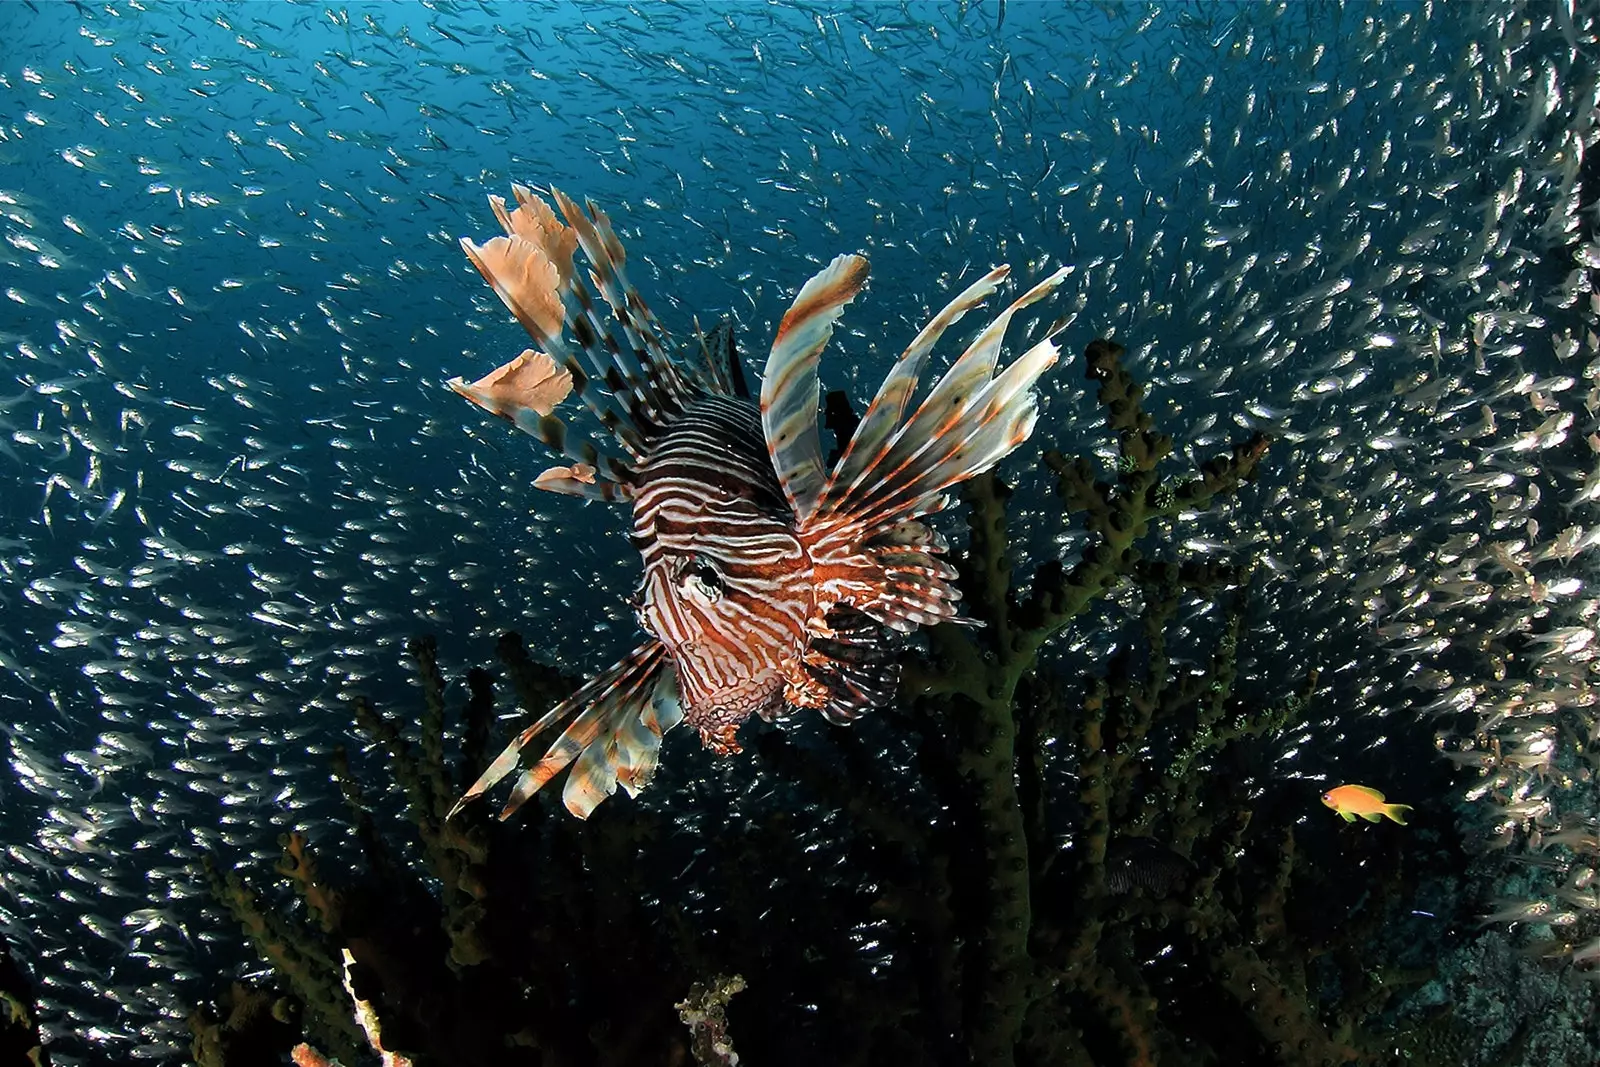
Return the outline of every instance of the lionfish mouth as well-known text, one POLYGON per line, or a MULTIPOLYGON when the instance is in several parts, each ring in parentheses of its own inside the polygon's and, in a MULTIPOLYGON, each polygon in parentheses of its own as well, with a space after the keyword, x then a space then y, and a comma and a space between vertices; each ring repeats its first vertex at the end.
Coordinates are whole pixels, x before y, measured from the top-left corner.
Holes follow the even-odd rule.
POLYGON ((750 684, 733 691, 718 692, 716 700, 699 703, 685 701, 683 723, 697 730, 704 747, 719 756, 739 754, 743 750, 736 740, 737 731, 753 713, 769 719, 783 704, 781 686, 759 686, 750 684))
POLYGON ((742 717, 737 721, 723 721, 713 720, 709 722, 695 724, 704 747, 719 756, 737 755, 743 751, 735 738, 742 721, 742 717))

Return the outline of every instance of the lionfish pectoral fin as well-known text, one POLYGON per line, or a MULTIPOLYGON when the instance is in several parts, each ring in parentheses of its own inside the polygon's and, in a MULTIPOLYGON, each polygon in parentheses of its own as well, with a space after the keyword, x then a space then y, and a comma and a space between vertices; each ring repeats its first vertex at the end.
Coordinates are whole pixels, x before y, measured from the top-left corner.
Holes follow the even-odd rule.
POLYGON ((583 819, 620 784, 631 796, 636 797, 648 783, 658 764, 663 734, 683 719, 678 696, 675 671, 669 667, 658 672, 652 684, 647 685, 641 699, 631 699, 607 717, 609 723, 578 757, 569 774, 563 792, 563 800, 569 811, 583 819))
POLYGON ((531 411, 537 417, 549 415, 572 392, 573 376, 569 371, 557 365, 547 353, 527 348, 514 359, 474 382, 468 383, 458 377, 448 381, 451 388, 487 411, 517 423, 519 414, 531 411))
POLYGON ((470 802, 476 799, 513 771, 520 761, 521 750, 535 737, 572 710, 569 702, 564 702, 519 734, 490 764, 473 784, 452 807, 446 818, 453 818, 470 802))
POLYGON ((590 204, 583 208, 554 188, 550 192, 563 216, 527 187, 513 185, 517 205, 511 210, 500 196, 489 200, 504 233, 480 244, 464 237, 460 244, 471 262, 542 350, 538 355, 528 353, 475 382, 453 379, 451 386, 480 406, 511 421, 569 459, 599 468, 601 480, 623 488, 579 489, 570 482, 555 483, 561 490, 606 500, 625 498, 633 467, 648 452, 648 435, 680 410, 694 392, 691 374, 666 352, 663 331, 624 271, 626 255, 604 212, 590 204), (565 425, 552 411, 570 393, 578 397, 627 456, 619 460, 569 438, 565 425), (585 272, 573 257, 581 250, 589 265, 585 272), (604 303, 600 305, 584 280, 586 275, 604 303))
POLYGON ((681 719, 676 690, 676 678, 660 642, 651 640, 590 681, 524 731, 505 748, 451 810, 451 815, 511 774, 521 762, 522 750, 535 738, 556 723, 578 713, 538 762, 521 773, 499 818, 505 820, 565 768, 575 763, 563 791, 563 800, 571 813, 584 819, 622 782, 633 796, 647 782, 658 758, 661 736, 681 719))
POLYGON ((907 358, 922 349, 924 334, 936 339, 941 320, 953 321, 994 290, 1005 269, 1000 267, 971 286, 929 323, 890 375, 846 455, 831 476, 819 510, 819 520, 857 521, 872 531, 937 509, 943 491, 990 467, 1030 434, 1037 403, 1031 388, 1059 353, 1048 335, 995 376, 1003 335, 1016 312, 1050 295, 1071 272, 1064 267, 1031 288, 996 317, 963 352, 909 417, 903 415, 920 358, 907 358))
POLYGON ((894 640, 869 617, 842 604, 830 611, 826 619, 829 636, 812 638, 805 661, 805 669, 809 677, 826 689, 829 698, 820 710, 829 721, 840 723, 849 721, 865 711, 887 705, 893 698, 899 682, 900 666, 894 640))
POLYGON ((569 438, 564 422, 553 412, 573 391, 574 377, 570 370, 561 367, 545 352, 529 349, 482 378, 470 383, 459 377, 448 379, 447 386, 480 408, 512 423, 520 431, 539 439, 554 450, 576 461, 570 467, 548 469, 535 483, 536 487, 610 502, 629 498, 632 469, 625 462, 600 452, 584 442, 569 438))
POLYGON ((880 447, 878 455, 867 461, 862 475, 835 504, 836 510, 875 527, 927 513, 930 503, 950 488, 990 468, 1030 436, 1038 412, 1034 383, 1058 360, 1059 350, 1048 333, 996 376, 1003 334, 1015 313, 1050 294, 1070 273, 1065 267, 1040 282, 998 315, 932 388, 919 407, 880 447))
POLYGON ((883 586, 874 599, 858 606, 861 611, 881 624, 899 632, 910 632, 922 627, 952 622, 970 625, 982 625, 976 620, 963 619, 959 613, 960 590, 955 585, 956 573, 953 567, 926 550, 903 548, 868 550, 883 571, 883 586))
POLYGON ((631 484, 601 476, 596 467, 585 463, 575 463, 569 466, 549 468, 539 474, 533 482, 535 488, 586 499, 612 502, 631 499, 632 493, 631 484))
POLYGON ((821 354, 844 307, 862 290, 868 274, 867 260, 859 255, 841 255, 804 284, 781 322, 764 371, 760 395, 760 407, 764 437, 778 480, 799 522, 808 520, 825 480, 817 421, 820 389, 817 368, 821 354))

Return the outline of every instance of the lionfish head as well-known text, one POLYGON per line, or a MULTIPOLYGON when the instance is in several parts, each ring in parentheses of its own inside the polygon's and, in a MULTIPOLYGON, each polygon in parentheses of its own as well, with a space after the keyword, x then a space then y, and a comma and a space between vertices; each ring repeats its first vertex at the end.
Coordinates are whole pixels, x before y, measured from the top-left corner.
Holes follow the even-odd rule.
MULTIPOLYGON (((644 577, 635 605, 641 626, 663 643, 676 667, 684 721, 698 729, 706 746, 722 754, 740 751, 733 738, 740 724, 753 713, 769 718, 783 706, 786 683, 798 673, 805 646, 805 622, 814 605, 810 560, 780 507, 764 456, 741 456, 739 422, 755 419, 730 401, 707 401, 720 406, 704 424, 686 426, 681 449, 669 443, 648 464, 635 497, 634 539, 644 559, 644 577), (714 427, 727 447, 713 451, 701 447, 714 427)), ((696 412, 685 422, 697 424, 696 412)))

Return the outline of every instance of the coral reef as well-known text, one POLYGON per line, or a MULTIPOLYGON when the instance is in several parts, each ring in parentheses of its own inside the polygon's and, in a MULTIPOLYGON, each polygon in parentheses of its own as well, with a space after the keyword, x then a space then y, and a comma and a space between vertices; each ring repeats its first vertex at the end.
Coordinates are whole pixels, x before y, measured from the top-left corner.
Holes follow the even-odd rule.
MULTIPOLYGON (((1547 1067, 1594 1062, 1600 1045, 1600 988, 1591 972, 1546 958, 1566 924, 1551 924, 1557 913, 1543 914, 1544 922, 1520 923, 1508 930, 1484 917, 1461 930, 1431 954, 1428 980, 1408 994, 1394 1009, 1404 1037, 1396 1046, 1414 1062, 1458 1064, 1462 1067, 1547 1067)), ((1415 916, 1486 910, 1483 886, 1521 902, 1537 901, 1551 857, 1509 857, 1499 851, 1474 856, 1463 878, 1456 882, 1441 882, 1413 903, 1415 916)))
POLYGON ((1440 961, 1440 973, 1406 1000, 1406 1014, 1424 1020, 1408 1044, 1408 1053, 1427 1062, 1449 1062, 1466 1066, 1516 1064, 1526 1067, 1551 1067, 1594 1062, 1597 1047, 1594 1026, 1599 998, 1592 983, 1573 983, 1566 974, 1519 950, 1512 935, 1501 929, 1487 929, 1440 961))
POLYGON ((746 987, 742 977, 735 975, 706 984, 698 983, 691 987, 688 998, 676 1005, 681 1019, 693 1034, 693 1048, 696 1060, 703 1067, 737 1067, 740 1062, 729 1037, 726 1010, 729 999, 746 987))
MULTIPOLYGON (((462 763, 453 769, 444 761, 445 688, 431 639, 411 642, 425 698, 416 745, 367 701, 356 702, 356 724, 389 755, 392 775, 405 789, 407 814, 418 838, 416 862, 402 855, 382 832, 344 753, 335 758, 335 773, 345 793, 366 861, 362 876, 354 881, 329 881, 299 834, 287 834, 279 873, 293 888, 301 905, 290 912, 271 907, 245 880, 216 861, 207 865, 214 893, 239 920, 298 1008, 308 1043, 350 1065, 368 1043, 350 1013, 339 960, 344 949, 355 956, 354 987, 382 1022, 386 1043, 422 1064, 626 1064, 642 1062, 640 1049, 660 1046, 670 1035, 686 1045, 670 1001, 650 985, 665 968, 651 957, 649 930, 629 891, 637 880, 626 876, 590 887, 586 870, 624 871, 629 835, 654 829, 647 817, 622 835, 585 835, 563 819, 533 817, 515 824, 494 824, 472 817, 446 820, 449 806, 482 764, 493 702, 490 678, 483 670, 469 674, 462 763)), ((570 682, 530 661, 520 639, 510 634, 501 643, 501 663, 524 707, 537 714, 572 689, 570 682)))
MULTIPOLYGON (((447 821, 451 802, 484 764, 497 682, 481 669, 467 675, 459 757, 448 756, 452 700, 430 639, 411 643, 424 697, 416 734, 364 700, 355 705, 357 727, 385 752, 415 840, 401 843, 342 752, 335 764, 363 855, 360 864, 288 832, 278 873, 293 902, 213 860, 211 884, 276 975, 272 990, 233 990, 223 1006, 257 998, 255 1045, 239 1042, 249 1023, 196 1013, 196 1061, 232 1065, 267 1046, 280 1056, 301 1039, 353 1065, 368 1044, 350 1012, 351 997, 370 1004, 386 1043, 419 1066, 739 1063, 782 1064, 1331 1064, 1387 1062, 1398 1032, 1432 1024, 1394 1021, 1391 1002, 1433 975, 1385 961, 1379 930, 1416 886, 1417 870, 1397 827, 1301 829, 1315 790, 1272 782, 1275 746, 1315 708, 1321 679, 1312 664, 1270 689, 1241 671, 1259 607, 1248 564, 1152 558, 1141 543, 1216 506, 1253 478, 1270 445, 1258 434, 1184 478, 1162 472, 1171 454, 1115 344, 1097 339, 1084 356, 1117 457, 1105 478, 1091 461, 1045 453, 1065 513, 1088 537, 1074 557, 1044 562, 1023 587, 1013 581, 1005 483, 990 475, 968 484, 968 545, 958 564, 969 611, 984 627, 932 629, 926 651, 908 651, 898 706, 848 727, 753 728, 756 759, 723 767, 721 786, 760 780, 765 800, 741 798, 741 818, 687 818, 715 803, 711 785, 658 780, 667 803, 612 804, 582 824, 543 800, 511 823, 490 822, 479 807, 447 821), (1082 625, 1116 629, 1109 656, 1085 665, 1044 651, 1063 630, 1082 625), (355 960, 347 995, 340 959, 355 960)), ((520 638, 508 633, 499 646, 502 681, 532 717, 571 691, 571 681, 531 660, 520 638)))
POLYGON ((0 1062, 11 1064, 27 1064, 37 1067, 50 1063, 38 1027, 38 1012, 31 985, 22 969, 12 957, 9 947, 0 942, 0 1062))

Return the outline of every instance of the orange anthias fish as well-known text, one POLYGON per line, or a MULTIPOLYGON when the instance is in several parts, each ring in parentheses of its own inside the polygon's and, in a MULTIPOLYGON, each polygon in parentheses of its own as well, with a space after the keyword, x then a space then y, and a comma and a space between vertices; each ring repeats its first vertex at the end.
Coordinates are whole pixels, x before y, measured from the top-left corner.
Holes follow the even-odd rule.
POLYGON ((737 729, 752 714, 771 720, 788 707, 815 709, 834 722, 848 720, 893 698, 899 669, 890 635, 961 618, 944 539, 919 519, 947 507, 950 488, 989 469, 1029 437, 1038 414, 1034 385, 1059 356, 1049 332, 1001 370, 1001 343, 1013 314, 1053 292, 1070 271, 1063 268, 1029 289, 983 329, 914 409, 911 403, 924 363, 943 332, 993 294, 1009 274, 1004 264, 973 282, 924 326, 891 369, 837 462, 825 467, 817 425, 820 356, 841 313, 867 282, 866 259, 842 254, 802 286, 773 339, 757 399, 750 396, 726 330, 701 339, 703 360, 681 359, 624 272, 625 252, 604 212, 550 190, 560 214, 526 187, 513 186, 517 207, 489 198, 505 233, 480 245, 463 238, 465 253, 538 345, 474 383, 452 379, 454 390, 540 440, 569 461, 537 476, 537 488, 632 506, 632 539, 643 555, 644 577, 634 603, 646 640, 516 737, 456 804, 456 810, 518 769, 525 745, 562 722, 565 730, 517 781, 501 817, 507 817, 570 764, 562 800, 581 819, 621 785, 636 796, 657 766, 662 735, 680 721, 695 728, 706 747, 719 754, 737 753, 737 729), (607 450, 577 439, 555 411, 574 392, 615 441, 607 450), (588 269, 574 269, 580 249, 588 269))
POLYGON ((1383 793, 1366 786, 1348 784, 1339 786, 1323 794, 1321 799, 1325 805, 1336 812, 1347 822, 1353 822, 1357 816, 1375 823, 1386 817, 1400 825, 1407 825, 1406 815, 1413 809, 1407 804, 1386 803, 1383 793))

